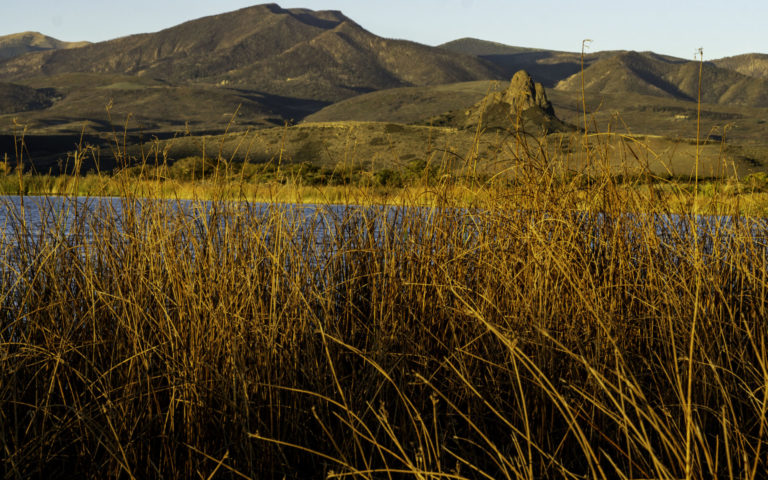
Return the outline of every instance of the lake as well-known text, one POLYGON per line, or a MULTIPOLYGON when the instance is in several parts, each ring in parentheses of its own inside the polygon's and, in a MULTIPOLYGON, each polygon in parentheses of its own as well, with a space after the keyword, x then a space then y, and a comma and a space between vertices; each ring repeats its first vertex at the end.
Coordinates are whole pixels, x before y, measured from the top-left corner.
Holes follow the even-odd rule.
MULTIPOLYGON (((270 219, 280 218, 285 228, 298 240, 311 238, 314 243, 326 244, 330 250, 335 250, 344 239, 364 232, 374 244, 391 240, 393 235, 404 236, 420 222, 428 226, 436 218, 449 219, 450 228, 460 228, 467 245, 480 237, 484 225, 504 222, 507 215, 520 228, 543 229, 546 236, 547 224, 562 216, 536 211, 495 212, 413 207, 294 204, 277 204, 246 202, 219 202, 176 200, 130 200, 112 197, 2 196, 0 200, 0 245, 12 245, 21 241, 36 243, 57 238, 67 238, 70 242, 79 237, 86 242, 93 241, 103 229, 114 227, 121 231, 142 223, 149 229, 150 219, 161 219, 172 229, 174 222, 191 222, 200 232, 209 231, 214 224, 222 229, 237 223, 252 226, 263 224, 265 236, 274 235, 269 230, 270 219), (520 227, 520 215, 529 217, 528 227, 520 227)), ((651 222, 659 239, 672 249, 689 250, 691 243, 698 240, 702 254, 710 254, 745 236, 750 237, 754 245, 765 249, 768 242, 768 220, 763 218, 735 218, 728 216, 697 216, 670 214, 614 214, 574 212, 569 217, 595 248, 618 229, 631 240, 651 222)))

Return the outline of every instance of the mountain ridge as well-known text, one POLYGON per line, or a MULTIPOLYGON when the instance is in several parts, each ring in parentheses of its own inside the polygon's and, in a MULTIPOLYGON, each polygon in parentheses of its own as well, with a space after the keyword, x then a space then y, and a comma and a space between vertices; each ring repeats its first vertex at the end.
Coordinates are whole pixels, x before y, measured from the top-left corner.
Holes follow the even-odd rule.
MULTIPOLYGON (((619 51, 601 51, 584 54, 583 59, 583 69, 584 89, 592 93, 614 94, 625 93, 675 98, 693 102, 698 96, 699 62, 651 52, 619 51)), ((543 50, 512 46, 471 38, 464 38, 440 46, 442 48, 475 55, 496 65, 508 75, 518 70, 526 70, 538 81, 550 88, 569 91, 580 91, 582 79, 582 57, 580 53, 543 50)), ((702 100, 708 103, 763 107, 768 105, 768 55, 758 54, 745 54, 732 57, 704 62, 702 66, 702 100)))
POLYGON ((0 62, 0 80, 13 82, 34 75, 48 76, 75 72, 138 75, 176 83, 185 82, 238 85, 257 88, 270 94, 293 95, 318 100, 335 101, 368 91, 402 86, 444 83, 502 77, 493 65, 473 56, 461 55, 407 41, 385 39, 372 34, 338 11, 314 11, 306 9, 284 9, 275 4, 264 4, 194 20, 154 33, 132 35, 69 50, 54 50, 29 54, 0 62))
POLYGON ((24 39, 31 50, 0 61, 0 128, 7 128, 12 115, 46 131, 79 130, 79 122, 87 121, 96 128, 106 129, 106 104, 115 118, 135 118, 140 127, 173 131, 183 126, 201 131, 216 129, 222 117, 240 109, 240 125, 247 128, 301 121, 324 109, 322 116, 417 121, 439 115, 441 107, 463 108, 475 102, 475 87, 437 89, 432 87, 484 81, 508 81, 520 70, 525 70, 552 93, 561 92, 558 108, 571 108, 581 91, 582 59, 586 91, 593 97, 630 94, 643 97, 643 111, 654 112, 653 99, 692 102, 697 96, 699 67, 703 71, 704 103, 759 107, 768 103, 768 55, 750 54, 700 63, 652 52, 600 51, 586 54, 507 45, 466 37, 436 47, 376 36, 337 10, 284 9, 273 2, 191 20, 153 33, 141 33, 92 44, 63 44, 41 34, 13 34, 0 39, 24 39), (399 99, 388 105, 398 95, 406 95, 414 103, 410 106, 399 99), (345 103, 360 95, 371 95, 362 101, 345 103), (396 93, 373 95, 396 89, 396 93))
POLYGON ((0 36, 0 61, 20 56, 32 52, 47 51, 61 49, 68 49, 77 48, 88 45, 90 42, 65 42, 38 32, 27 31, 18 33, 0 36))
POLYGON ((718 66, 736 71, 739 73, 757 78, 768 79, 768 54, 754 53, 748 53, 746 54, 736 55, 714 60, 713 63, 718 66))
MULTIPOLYGON (((714 104, 730 104, 746 106, 768 107, 768 81, 745 75, 733 70, 722 68, 711 62, 681 61, 672 61, 661 59, 654 54, 633 52, 625 52, 612 57, 600 59, 585 68, 583 73, 584 89, 591 92, 610 93, 630 92, 648 95, 665 96, 691 101, 698 99, 699 74, 701 70, 701 98, 703 102, 714 104)), ((581 87, 582 73, 576 73, 558 83, 555 88, 562 90, 578 91, 581 87)))

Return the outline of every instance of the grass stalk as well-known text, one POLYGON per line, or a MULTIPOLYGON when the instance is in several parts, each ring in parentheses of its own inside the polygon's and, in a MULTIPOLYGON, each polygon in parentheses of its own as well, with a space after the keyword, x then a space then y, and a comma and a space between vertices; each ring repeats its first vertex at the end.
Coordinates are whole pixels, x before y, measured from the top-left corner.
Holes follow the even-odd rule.
MULTIPOLYGON (((120 159, 127 168, 115 176, 78 174, 90 151, 84 146, 73 159, 74 175, 63 180, 18 173, 25 188, 59 189, 65 196, 1 200, 0 218, 0 446, 7 460, 0 468, 5 477, 238 478, 568 478, 759 478, 766 469, 768 353, 766 312, 768 227, 762 218, 744 214, 725 190, 717 192, 718 213, 739 221, 689 215, 706 187, 655 177, 653 185, 621 180, 605 161, 607 147, 596 130, 591 156, 604 164, 578 176, 566 170, 573 154, 550 148, 549 141, 509 132, 499 170, 482 179, 476 144, 456 171, 443 171, 437 180, 422 169, 413 176, 423 181, 380 196, 370 182, 314 190, 322 204, 288 204, 275 201, 312 197, 297 174, 287 183, 250 184, 231 158, 222 158, 220 173, 194 170, 195 184, 176 183, 167 174, 173 167, 158 147, 140 159, 120 159), (248 191, 274 200, 266 205, 247 201, 248 191), (119 197, 76 196, 94 188, 119 197)), ((283 177, 292 177, 288 158, 278 160, 283 177)), ((641 142, 628 142, 634 156, 644 158, 641 142)), ((115 149, 126 156, 125 142, 115 133, 115 149)))

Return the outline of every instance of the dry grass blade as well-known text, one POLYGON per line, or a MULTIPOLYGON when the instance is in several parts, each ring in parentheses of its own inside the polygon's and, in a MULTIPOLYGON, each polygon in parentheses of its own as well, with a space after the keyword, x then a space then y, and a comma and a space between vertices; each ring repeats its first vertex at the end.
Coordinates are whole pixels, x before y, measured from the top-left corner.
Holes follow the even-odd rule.
MULTIPOLYGON (((609 149, 629 146, 628 158, 646 159, 656 154, 638 141, 614 143, 609 134, 584 135, 590 167, 574 171, 574 152, 563 152, 554 139, 535 139, 512 131, 495 150, 495 171, 481 172, 483 150, 474 145, 465 161, 426 159, 415 183, 393 196, 361 181, 314 192, 325 199, 360 200, 360 205, 250 203, 242 195, 254 187, 232 157, 214 159, 221 169, 204 170, 206 200, 160 200, 170 186, 162 171, 163 153, 156 150, 157 169, 143 163, 148 175, 133 183, 128 175, 102 179, 121 198, 8 198, 0 208, 0 448, 6 461, 0 468, 5 477, 226 478, 503 478, 516 479, 763 478, 768 434, 768 226, 763 219, 743 215, 738 190, 718 190, 714 217, 678 214, 705 205, 690 185, 652 179, 624 181, 607 163, 609 149)), ((285 184, 258 185, 271 199, 306 198, 307 190, 286 158, 278 159, 285 184)), ((65 186, 74 193, 98 181, 87 176, 65 186)), ((38 180, 21 175, 21 193, 38 180)), ((125 152, 124 141, 115 134, 115 149, 125 152)))

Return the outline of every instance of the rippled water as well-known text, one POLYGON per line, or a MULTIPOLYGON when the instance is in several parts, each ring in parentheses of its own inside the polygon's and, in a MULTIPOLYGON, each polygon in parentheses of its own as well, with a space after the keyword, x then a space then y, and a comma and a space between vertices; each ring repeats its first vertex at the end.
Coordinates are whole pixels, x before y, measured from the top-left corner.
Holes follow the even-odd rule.
MULTIPOLYGON (((434 210, 394 207, 366 207, 339 205, 303 205, 232 202, 225 205, 208 202, 165 200, 130 200, 111 197, 2 196, 0 200, 0 244, 8 245, 23 239, 34 242, 51 236, 84 235, 86 241, 92 241, 93 231, 99 231, 100 223, 111 222, 121 230, 125 222, 141 217, 142 208, 162 208, 167 217, 184 214, 186 220, 208 224, 212 222, 222 225, 236 215, 242 220, 252 223, 258 223, 277 210, 287 223, 294 227, 293 234, 300 235, 311 232, 315 241, 321 241, 329 235, 344 235, 344 225, 352 225, 359 221, 371 222, 371 234, 378 242, 383 233, 401 225, 406 209, 411 215, 418 210, 418 216, 429 222, 434 210)), ((624 234, 633 237, 643 224, 652 223, 659 239, 673 248, 698 240, 705 254, 733 240, 733 235, 750 235, 754 243, 764 247, 768 242, 768 219, 737 219, 727 216, 697 216, 652 214, 644 215, 635 214, 621 215, 590 214, 577 212, 573 214, 581 231, 596 242, 620 220, 624 223, 624 234), (636 224, 637 229, 631 228, 631 224, 636 224)), ((449 213, 458 220, 457 224, 471 226, 467 231, 467 236, 480 230, 487 221, 499 221, 490 213, 453 210, 449 213)), ((531 212, 531 229, 537 223, 546 222, 547 213, 531 212)))
POLYGON ((12 245, 22 241, 36 243, 56 237, 66 237, 70 240, 95 241, 100 231, 116 226, 119 231, 128 231, 126 222, 142 222, 142 211, 152 210, 152 214, 166 220, 171 229, 180 214, 182 221, 199 226, 199 232, 207 231, 216 226, 222 227, 235 220, 255 228, 260 224, 269 225, 265 220, 277 213, 285 225, 290 226, 292 233, 299 237, 311 233, 316 242, 327 240, 329 236, 346 235, 347 228, 357 222, 366 222, 375 218, 372 233, 377 236, 387 229, 383 225, 395 226, 402 217, 396 208, 384 207, 365 207, 341 205, 279 204, 244 202, 230 202, 225 204, 195 201, 159 200, 128 200, 121 198, 96 197, 18 196, 0 197, 0 245, 12 245), (74 240, 73 236, 85 237, 74 240))

